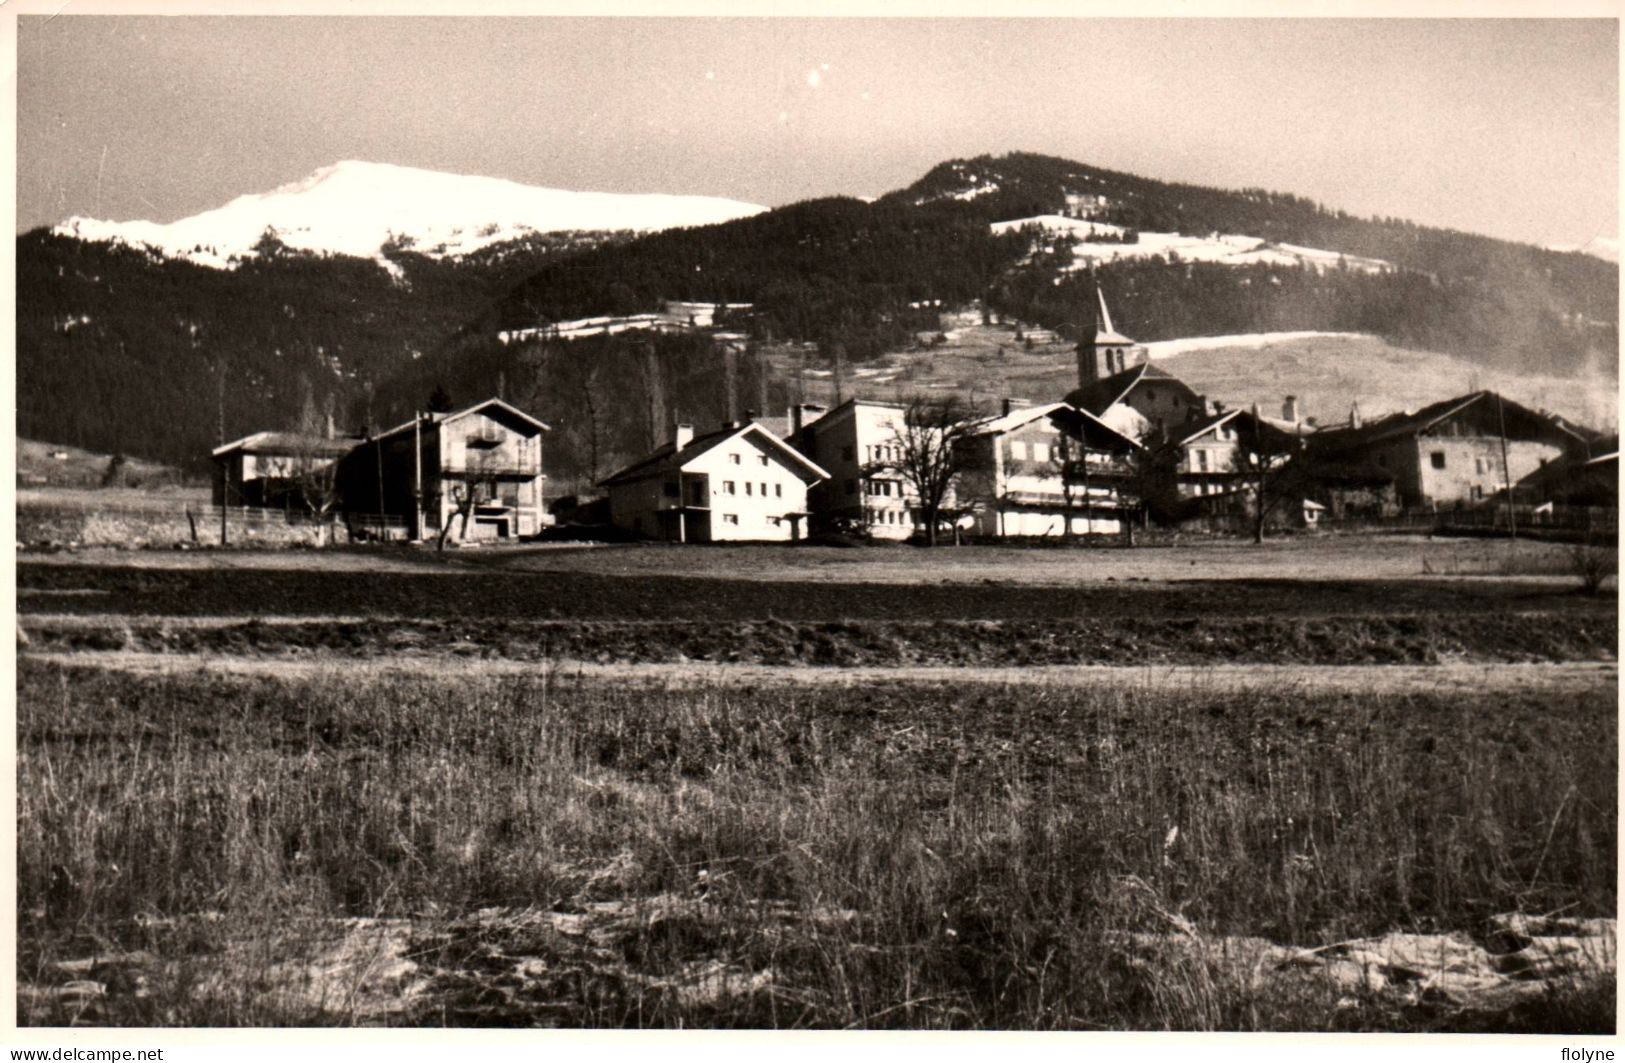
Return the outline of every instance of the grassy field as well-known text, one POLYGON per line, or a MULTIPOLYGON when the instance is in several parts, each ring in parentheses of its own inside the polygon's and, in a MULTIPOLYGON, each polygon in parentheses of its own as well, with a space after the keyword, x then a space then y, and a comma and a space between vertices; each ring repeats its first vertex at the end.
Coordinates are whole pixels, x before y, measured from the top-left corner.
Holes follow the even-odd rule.
MULTIPOLYGON (((1392 346, 1374 335, 1320 334, 1263 343, 1245 336, 1180 354, 1150 344, 1154 361, 1201 393, 1237 409, 1257 403, 1266 415, 1278 415, 1283 396, 1296 395, 1305 414, 1328 424, 1347 420, 1351 397, 1358 396, 1365 418, 1408 410, 1486 387, 1533 407, 1550 409, 1607 432, 1617 423, 1617 375, 1600 366, 1566 377, 1488 369, 1452 355, 1392 346)), ((849 367, 842 394, 889 401, 910 393, 953 393, 990 407, 1006 396, 1056 402, 1078 385, 1074 343, 1041 343, 1030 349, 1015 339, 1015 326, 985 326, 967 321, 948 332, 944 345, 889 353, 872 363, 849 367)), ((835 382, 826 366, 795 380, 807 355, 795 348, 771 350, 768 360, 810 402, 833 403, 835 382)), ((1119 323, 1131 335, 1134 326, 1119 323)))
POLYGON ((1567 548, 1549 543, 1437 538, 1419 535, 1286 536, 1261 546, 1229 539, 1126 548, 1116 544, 1087 548, 983 545, 929 550, 898 544, 875 544, 861 548, 748 544, 693 547, 658 543, 601 545, 531 544, 440 552, 359 546, 313 551, 263 550, 119 550, 86 547, 72 552, 27 554, 29 565, 108 566, 125 569, 288 570, 303 572, 422 573, 452 571, 551 572, 614 576, 683 576, 736 581, 908 585, 916 584, 1074 586, 1110 583, 1188 583, 1192 581, 1313 580, 1444 580, 1451 577, 1524 578, 1574 586, 1567 548))
POLYGON ((124 1024, 391 1023, 1007 1028, 1612 1028, 1612 988, 1543 993, 1495 1014, 1438 999, 1402 1007, 1378 992, 1285 975, 1262 984, 1215 952, 1171 957, 1169 940, 1317 945, 1400 929, 1472 939, 1508 910, 1606 916, 1615 910, 1616 723, 1611 689, 1562 698, 1236 691, 1191 687, 877 683, 867 689, 631 688, 548 673, 505 677, 139 675, 24 660, 19 681, 19 978, 45 988, 86 973, 114 990, 92 997, 25 994, 23 1022, 87 1020, 124 1024), (336 961, 326 927, 398 933, 385 964, 336 961))
MULTIPOLYGON (((1077 577, 1112 551, 586 549, 470 552, 447 558, 396 551, 51 555, 19 563, 19 1009, 23 1023, 507 1025, 1612 1031, 1617 820, 1617 600, 1550 576, 1504 575, 1480 560, 1438 577, 1400 566, 1433 545, 1416 541, 1171 549, 1134 578, 1077 577), (941 578, 893 579, 911 557, 941 578), (1291 577, 1259 578, 1272 555, 1291 577)), ((1529 570, 1553 555, 1528 552, 1504 568, 1529 570)))

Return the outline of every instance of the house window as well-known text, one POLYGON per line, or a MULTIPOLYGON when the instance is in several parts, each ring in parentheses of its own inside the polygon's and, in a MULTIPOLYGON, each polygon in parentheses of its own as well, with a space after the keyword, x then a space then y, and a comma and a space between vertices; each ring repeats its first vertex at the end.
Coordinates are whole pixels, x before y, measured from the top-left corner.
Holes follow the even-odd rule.
POLYGON ((736 492, 736 486, 734 481, 723 481, 723 493, 727 495, 734 495, 736 492))
POLYGON ((1482 458, 1475 458, 1475 474, 1482 475, 1485 470, 1484 462, 1482 458))
POLYGON ((768 494, 768 485, 765 481, 760 484, 760 493, 765 498, 768 494))
POLYGON ((1044 443, 1034 443, 1032 446, 1032 456, 1034 461, 1041 462, 1046 462, 1050 460, 1050 449, 1048 445, 1044 443))
POLYGON ((1012 460, 1022 461, 1026 459, 1026 446, 1024 442, 1020 441, 1012 441, 1010 444, 1010 453, 1012 460))
POLYGON ((1431 452, 1431 464, 1434 469, 1442 469, 1446 468, 1446 457, 1445 452, 1431 452))
POLYGON ((778 498, 782 498, 782 484, 774 484, 774 495, 778 498))
POLYGON ((1209 452, 1205 449, 1196 451, 1198 462, 1199 471, 1206 472, 1210 471, 1210 461, 1209 452))
POLYGON ((737 465, 741 463, 741 455, 734 453, 729 455, 730 462, 737 465))
POLYGON ((724 514, 722 518, 724 523, 731 525, 739 525, 739 520, 738 515, 734 514, 724 514))
POLYGON ((766 467, 769 463, 769 459, 767 455, 759 455, 759 462, 761 466, 766 467))
POLYGON ((753 493, 753 484, 747 480, 744 485, 745 489, 745 495, 750 497, 753 493))

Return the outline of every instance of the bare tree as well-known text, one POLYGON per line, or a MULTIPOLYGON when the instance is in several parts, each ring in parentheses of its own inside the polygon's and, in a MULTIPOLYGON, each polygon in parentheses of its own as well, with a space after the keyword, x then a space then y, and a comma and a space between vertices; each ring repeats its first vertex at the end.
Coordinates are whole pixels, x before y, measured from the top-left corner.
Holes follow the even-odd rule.
POLYGON ((936 545, 939 526, 960 475, 972 468, 977 460, 971 447, 964 445, 975 428, 976 416, 974 409, 956 396, 941 396, 916 396, 908 401, 890 441, 893 460, 880 463, 880 467, 893 469, 912 486, 917 495, 928 545, 936 545))
POLYGON ((1233 421, 1238 441, 1234 461, 1240 480, 1251 496, 1253 542, 1263 544, 1269 514, 1290 495, 1299 481, 1299 465, 1294 461, 1301 449, 1301 438, 1267 424, 1256 415, 1248 416, 1244 414, 1233 421))
POLYGON ((471 480, 449 481, 449 491, 453 506, 451 513, 445 519, 441 526, 437 542, 437 551, 443 551, 454 521, 460 519, 459 540, 466 538, 469 518, 479 496, 478 485, 476 481, 471 480))
POLYGON ((318 409, 308 379, 302 379, 303 394, 291 470, 292 478, 300 500, 309 516, 320 526, 327 525, 331 541, 331 519, 341 500, 338 479, 338 461, 328 441, 328 434, 333 418, 333 396, 328 394, 323 411, 318 409))

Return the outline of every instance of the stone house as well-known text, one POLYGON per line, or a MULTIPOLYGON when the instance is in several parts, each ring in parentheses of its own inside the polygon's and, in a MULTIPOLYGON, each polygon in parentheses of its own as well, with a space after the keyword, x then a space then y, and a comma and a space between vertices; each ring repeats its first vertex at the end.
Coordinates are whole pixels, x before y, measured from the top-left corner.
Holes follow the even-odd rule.
POLYGON ((1470 508, 1491 499, 1508 487, 1537 474, 1542 467, 1568 454, 1584 453, 1590 440, 1583 431, 1560 419, 1527 408, 1492 392, 1480 391, 1429 405, 1413 413, 1392 415, 1366 424, 1325 430, 1312 437, 1312 453, 1325 460, 1369 462, 1392 474, 1399 504, 1408 509, 1470 508))

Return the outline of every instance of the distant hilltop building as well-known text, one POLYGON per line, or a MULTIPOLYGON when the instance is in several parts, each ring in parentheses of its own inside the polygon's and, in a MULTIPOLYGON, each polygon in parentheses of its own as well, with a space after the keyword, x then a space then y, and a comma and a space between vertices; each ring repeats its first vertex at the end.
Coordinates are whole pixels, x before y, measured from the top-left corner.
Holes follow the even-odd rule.
POLYGON ((505 345, 533 341, 581 339, 589 336, 616 334, 631 331, 647 331, 672 333, 716 329, 718 318, 731 313, 749 312, 754 306, 750 303, 716 303, 667 300, 660 311, 629 315, 606 315, 555 322, 518 329, 498 331, 498 341, 505 345))

